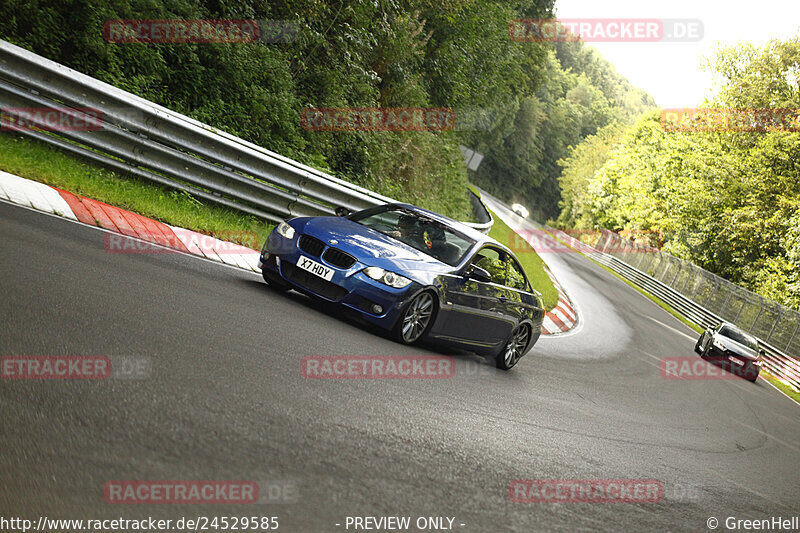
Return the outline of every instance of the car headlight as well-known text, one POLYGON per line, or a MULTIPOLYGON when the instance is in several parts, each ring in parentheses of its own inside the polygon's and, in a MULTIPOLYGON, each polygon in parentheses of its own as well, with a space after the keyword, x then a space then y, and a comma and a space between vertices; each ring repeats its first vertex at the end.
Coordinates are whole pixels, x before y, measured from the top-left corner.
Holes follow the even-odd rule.
POLYGON ((721 350, 725 350, 725 346, 720 342, 716 339, 715 338, 712 342, 713 346, 721 350))
POLYGON ((295 231, 289 224, 285 222, 281 222, 277 227, 276 232, 284 238, 291 239, 294 237, 295 231))
POLYGON ((390 271, 387 271, 378 267, 366 267, 363 271, 366 275, 372 279, 383 283, 394 288, 403 288, 407 286, 411 283, 411 280, 405 277, 390 271))

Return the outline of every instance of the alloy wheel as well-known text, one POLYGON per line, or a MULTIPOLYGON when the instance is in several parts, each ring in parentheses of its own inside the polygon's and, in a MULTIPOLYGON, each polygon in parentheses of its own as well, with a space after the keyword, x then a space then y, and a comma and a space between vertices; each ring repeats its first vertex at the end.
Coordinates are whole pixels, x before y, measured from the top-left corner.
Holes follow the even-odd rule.
POLYGON ((432 295, 427 292, 423 292, 414 299, 408 307, 403 316, 401 330, 402 340, 407 343, 412 343, 418 340, 426 330, 431 320, 434 309, 434 303, 432 295))
POLYGON ((528 344, 529 332, 528 327, 522 326, 513 333, 504 350, 503 357, 503 365, 507 370, 515 365, 523 355, 523 351, 528 344))

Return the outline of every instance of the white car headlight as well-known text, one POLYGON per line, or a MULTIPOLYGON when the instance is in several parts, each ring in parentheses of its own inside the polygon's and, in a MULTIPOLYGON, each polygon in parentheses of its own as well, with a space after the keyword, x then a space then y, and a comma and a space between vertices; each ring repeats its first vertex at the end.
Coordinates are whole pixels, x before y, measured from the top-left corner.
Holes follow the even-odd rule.
POLYGON ((407 286, 411 283, 411 280, 393 272, 384 270, 384 269, 377 267, 366 267, 363 271, 366 275, 372 279, 383 283, 394 288, 403 288, 407 286))
POLYGON ((277 227, 277 233, 283 237, 288 239, 292 239, 294 237, 295 231, 290 225, 285 222, 281 222, 277 227))

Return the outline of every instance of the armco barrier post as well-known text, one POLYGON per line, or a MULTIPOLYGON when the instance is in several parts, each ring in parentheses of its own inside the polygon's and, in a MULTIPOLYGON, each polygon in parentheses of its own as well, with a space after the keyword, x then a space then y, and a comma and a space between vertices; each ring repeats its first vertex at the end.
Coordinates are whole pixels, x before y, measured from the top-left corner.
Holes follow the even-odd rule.
POLYGON ((713 289, 709 291, 709 295, 703 305, 708 308, 708 305, 711 301, 713 297, 716 293, 719 287, 719 281, 715 275, 712 278, 714 285, 713 289))
POLYGON ((760 308, 758 313, 755 319, 752 324, 748 330, 750 333, 754 330, 757 323, 764 310, 764 300, 761 298, 759 298, 760 308))
POLYGON ((782 317, 782 312, 780 307, 779 306, 777 310, 778 312, 778 316, 776 320, 774 322, 772 328, 771 328, 769 333, 767 336, 766 341, 769 342, 779 322, 781 321, 782 317))
POLYGON ((670 287, 675 288, 675 285, 679 275, 682 269, 683 263, 683 262, 679 260, 678 263, 678 268, 672 280, 669 284, 670 287))
POLYGON ((679 291, 681 294, 686 295, 686 290, 687 286, 689 283, 689 281, 693 279, 694 270, 694 266, 690 263, 686 262, 689 268, 689 272, 687 274, 686 279, 683 284, 681 288, 679 291))
POLYGON ((645 272, 649 272, 649 269, 651 265, 656 258, 656 252, 657 251, 653 250, 648 253, 649 257, 647 263, 643 265, 643 268, 639 269, 645 272))
POLYGON ((797 320, 797 324, 794 331, 787 344, 786 348, 787 352, 790 348, 797 334, 798 330, 800 330, 800 320, 797 320))
POLYGON ((743 299, 741 307, 732 321, 733 323, 738 324, 739 318, 741 315, 743 311, 745 306, 749 303, 749 300, 747 294, 743 294, 743 299))
POLYGON ((659 281, 664 282, 667 273, 672 265, 672 261, 671 257, 667 255, 662 252, 661 255, 666 259, 664 269, 661 273, 661 275, 656 277, 659 281))
POLYGON ((733 292, 733 288, 730 286, 726 285, 727 291, 728 289, 728 294, 724 301, 722 306, 718 314, 724 318, 724 313, 727 307, 727 305, 730 299, 733 292))

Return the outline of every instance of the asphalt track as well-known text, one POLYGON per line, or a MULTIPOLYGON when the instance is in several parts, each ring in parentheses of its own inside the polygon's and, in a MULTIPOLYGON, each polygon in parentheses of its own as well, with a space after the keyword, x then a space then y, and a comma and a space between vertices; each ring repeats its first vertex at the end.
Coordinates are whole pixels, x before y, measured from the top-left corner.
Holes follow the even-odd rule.
POLYGON ((566 336, 543 338, 513 371, 502 373, 473 356, 458 356, 455 377, 435 380, 312 380, 301 377, 300 358, 311 355, 393 355, 442 353, 426 348, 403 347, 303 295, 272 293, 257 275, 182 254, 113 254, 103 251, 103 231, 0 202, 0 355, 99 355, 144 358, 152 367, 144 380, 0 380, 0 516, 90 519, 199 516, 279 516, 281 531, 345 531, 346 516, 450 516, 457 531, 705 531, 708 517, 757 519, 800 514, 800 407, 760 380, 755 385, 743 380, 683 381, 663 379, 658 366, 662 356, 692 356, 695 333, 609 273, 579 255, 566 253, 547 259, 582 316, 579 328, 566 336), (296 492, 287 502, 243 505, 115 505, 105 502, 102 488, 109 480, 195 480, 199 479, 288 483, 296 492), (514 503, 509 499, 508 484, 515 479, 657 479, 665 486, 664 498, 659 503, 514 503))

